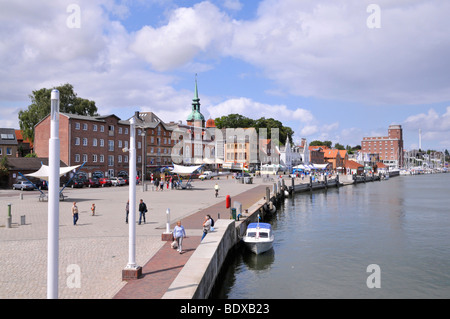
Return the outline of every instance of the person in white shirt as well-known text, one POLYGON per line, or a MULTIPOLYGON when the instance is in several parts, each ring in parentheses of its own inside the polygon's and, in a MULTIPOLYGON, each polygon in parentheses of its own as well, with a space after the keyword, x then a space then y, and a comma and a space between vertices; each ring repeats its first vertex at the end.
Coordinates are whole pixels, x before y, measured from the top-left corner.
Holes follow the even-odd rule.
POLYGON ((183 238, 187 237, 186 236, 186 233, 184 228, 181 224, 181 221, 177 221, 177 223, 175 227, 174 226, 173 235, 175 240, 176 240, 178 248, 177 249, 177 250, 181 255, 182 251, 182 244, 183 238))

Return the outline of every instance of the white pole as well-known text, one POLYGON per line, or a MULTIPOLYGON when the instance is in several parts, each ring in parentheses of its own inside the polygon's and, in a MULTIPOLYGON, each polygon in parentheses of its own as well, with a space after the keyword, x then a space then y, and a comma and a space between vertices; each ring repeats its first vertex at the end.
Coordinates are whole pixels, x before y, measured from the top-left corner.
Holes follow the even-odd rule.
POLYGON ((166 226, 166 233, 170 233, 170 209, 167 209, 166 212, 167 219, 166 226))
POLYGON ((130 120, 130 147, 129 151, 130 155, 129 164, 129 211, 129 257, 128 265, 125 267, 129 269, 134 269, 138 268, 135 257, 136 253, 136 149, 135 126, 136 120, 133 116, 130 120))
POLYGON ((60 177, 59 173, 60 169, 60 151, 59 128, 59 90, 52 90, 51 95, 51 124, 49 146, 49 163, 48 210, 48 258, 47 281, 47 299, 58 299, 58 270, 59 248, 59 189, 60 177))

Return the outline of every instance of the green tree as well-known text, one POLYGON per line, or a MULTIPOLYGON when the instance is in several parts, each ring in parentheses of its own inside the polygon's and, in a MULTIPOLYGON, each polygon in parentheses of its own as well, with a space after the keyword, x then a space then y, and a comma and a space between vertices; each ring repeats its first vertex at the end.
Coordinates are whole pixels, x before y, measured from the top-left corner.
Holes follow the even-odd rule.
POLYGON ((4 176, 8 175, 8 159, 6 155, 2 157, 0 161, 0 176, 4 176))
POLYGON ((340 150, 345 150, 345 147, 342 145, 338 143, 335 143, 335 144, 334 148, 340 150))
POLYGON ((264 116, 256 120, 251 119, 239 114, 230 114, 215 119, 215 124, 218 129, 229 128, 247 128, 254 127, 258 133, 260 128, 267 128, 267 138, 270 139, 272 138, 271 133, 271 128, 279 128, 279 142, 284 145, 287 139, 292 143, 292 138, 294 131, 289 127, 285 126, 279 121, 272 118, 266 119, 264 116))
POLYGON ((313 141, 308 145, 313 146, 328 146, 326 147, 331 148, 332 144, 332 142, 330 141, 323 141, 315 140, 313 141))
POLYGON ((251 119, 239 114, 231 114, 224 116, 215 119, 215 124, 218 129, 227 128, 243 128, 254 127, 254 120, 251 119))
POLYGON ((31 100, 31 104, 29 105, 27 110, 23 110, 19 111, 19 125, 24 138, 28 138, 32 141, 34 141, 34 126, 49 114, 51 109, 51 91, 56 88, 60 93, 60 112, 92 116, 97 115, 97 108, 94 101, 92 101, 78 97, 74 91, 72 85, 67 83, 61 86, 55 87, 50 89, 44 88, 34 91, 29 96, 31 100))

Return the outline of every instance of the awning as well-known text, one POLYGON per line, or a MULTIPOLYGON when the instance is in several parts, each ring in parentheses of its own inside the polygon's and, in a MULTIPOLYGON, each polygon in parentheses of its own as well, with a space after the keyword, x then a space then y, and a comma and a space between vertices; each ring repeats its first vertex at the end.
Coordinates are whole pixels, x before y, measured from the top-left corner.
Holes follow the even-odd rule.
MULTIPOLYGON (((28 176, 37 178, 48 181, 49 177, 49 173, 50 171, 49 166, 45 165, 42 165, 40 169, 37 171, 33 173, 27 174, 24 175, 27 176, 28 176)), ((64 175, 77 168, 81 166, 82 165, 78 165, 76 166, 64 167, 60 167, 60 176, 64 175)))
POLYGON ((191 166, 184 166, 173 164, 174 167, 172 171, 171 171, 172 173, 183 174, 191 174, 200 168, 203 165, 191 166))

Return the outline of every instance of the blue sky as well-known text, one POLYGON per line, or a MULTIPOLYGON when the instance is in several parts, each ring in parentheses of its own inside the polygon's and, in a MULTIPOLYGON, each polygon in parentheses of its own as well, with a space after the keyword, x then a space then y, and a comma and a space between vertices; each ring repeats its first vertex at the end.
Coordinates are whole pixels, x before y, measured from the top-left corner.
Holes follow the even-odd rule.
POLYGON ((450 147, 450 43, 447 32, 450 28, 449 1, 395 0, 265 0, 255 1, 233 0, 220 1, 168 0, 106 0, 86 1, 64 0, 12 1, 0 0, 2 11, 0 15, 0 127, 18 127, 17 113, 31 104, 28 95, 34 90, 71 82, 80 97, 95 100, 100 114, 115 114, 124 119, 129 117, 136 111, 152 111, 165 120, 184 121, 190 111, 193 95, 195 74, 197 73, 202 112, 208 119, 236 112, 252 118, 271 117, 278 119, 295 131, 295 141, 301 138, 327 140, 347 145, 358 145, 364 136, 386 136, 389 124, 402 124, 404 131, 405 148, 410 149, 418 146, 418 129, 422 129, 422 147, 440 150, 450 147), (372 20, 374 12, 367 7, 374 2, 378 5, 379 20, 372 20), (379 22, 379 28, 369 28, 367 20, 379 22))

